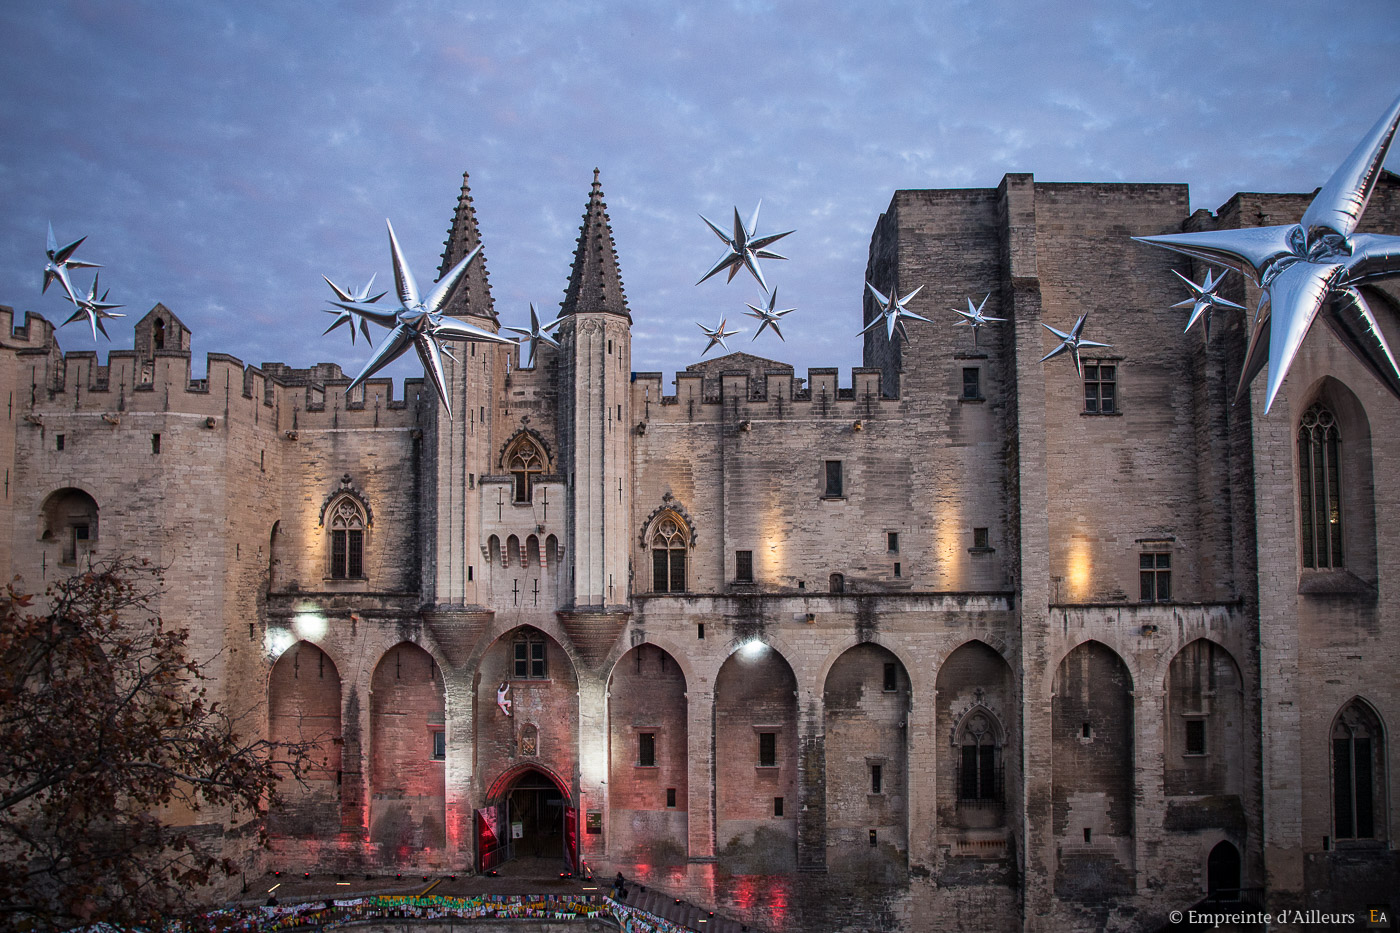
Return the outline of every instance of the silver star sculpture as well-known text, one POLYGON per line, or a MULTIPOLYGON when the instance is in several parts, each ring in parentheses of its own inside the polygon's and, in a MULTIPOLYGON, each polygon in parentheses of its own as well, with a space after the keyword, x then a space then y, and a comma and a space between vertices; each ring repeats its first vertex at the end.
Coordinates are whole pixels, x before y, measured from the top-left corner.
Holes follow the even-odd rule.
POLYGON ((871 321, 859 334, 864 335, 883 321, 886 325, 887 337, 892 343, 896 330, 907 344, 909 340, 904 322, 906 318, 931 323, 929 319, 908 310, 906 306, 921 290, 923 286, 919 286, 902 298, 897 298, 897 292, 892 290, 888 298, 880 292, 867 280, 867 287, 880 305, 881 314, 871 321))
POLYGON ((527 365, 533 367, 538 345, 544 343, 559 350, 559 343, 548 332, 559 326, 563 322, 563 318, 557 318, 552 322, 546 325, 541 325, 535 308, 531 302, 529 307, 530 317, 530 329, 511 327, 507 327, 506 330, 522 335, 520 342, 529 339, 529 356, 527 365))
POLYGON ((76 306, 75 312, 64 322, 62 326, 72 323, 86 316, 90 323, 94 342, 96 342, 98 330, 102 332, 103 336, 111 340, 102 323, 103 319, 120 318, 126 315, 110 313, 110 309, 121 307, 123 305, 105 301, 110 291, 104 292, 100 300, 97 295, 99 275, 95 275, 89 294, 86 298, 68 296, 76 306))
POLYGON ((984 312, 985 305, 989 299, 991 293, 988 293, 980 304, 975 307, 971 298, 967 298, 968 311, 964 312, 958 309, 950 309, 963 318, 955 322, 955 326, 969 326, 973 329, 974 339, 974 346, 978 346, 978 336, 981 327, 992 322, 1004 322, 1005 319, 987 316, 984 312))
POLYGON ((67 273, 69 269, 80 268, 101 268, 100 264, 72 259, 72 253, 85 241, 86 235, 61 248, 58 246, 51 222, 48 227, 46 256, 48 261, 45 267, 43 286, 40 293, 46 292, 49 285, 57 279, 63 287, 70 301, 78 302, 67 273))
POLYGON ((1042 326, 1049 330, 1060 339, 1061 343, 1040 361, 1043 363, 1061 354, 1068 352, 1071 356, 1077 371, 1082 375, 1082 368, 1079 353, 1080 348, 1106 348, 1112 345, 1086 339, 1081 336, 1082 330, 1087 318, 1087 313, 1080 315, 1068 334, 1042 322, 1042 326))
POLYGON ((785 341, 780 331, 779 324, 782 316, 792 312, 795 308, 776 310, 777 292, 776 286, 771 293, 766 307, 761 307, 750 304, 746 304, 751 310, 745 314, 758 319, 761 323, 751 340, 755 340, 767 328, 771 328, 780 339, 785 341))
POLYGON ((1206 341, 1209 342, 1211 317, 1213 311, 1219 309, 1245 310, 1243 306, 1214 293, 1230 270, 1226 269, 1218 276, 1213 277, 1213 270, 1207 270, 1205 280, 1199 285, 1175 270, 1172 271, 1185 283, 1192 293, 1192 297, 1172 305, 1173 308, 1191 307, 1192 311, 1184 331, 1188 331, 1198 320, 1202 320, 1206 341))
POLYGON ((794 231, 760 237, 756 236, 756 228, 761 204, 760 200, 747 226, 743 224, 736 207, 734 211, 732 236, 725 234, 718 226, 701 215, 701 218, 726 245, 729 250, 699 281, 697 285, 725 269, 729 270, 727 281, 731 281, 741 268, 748 269, 766 293, 769 289, 760 271, 758 259, 787 259, 766 248, 794 231))
POLYGON ((1400 101, 1398 97, 1312 200, 1298 224, 1141 237, 1134 239, 1236 269, 1256 282, 1264 291, 1254 317, 1236 401, 1243 397, 1256 374, 1268 367, 1265 413, 1269 411, 1310 327, 1319 315, 1343 345, 1394 394, 1400 397, 1400 369, 1359 286, 1400 274, 1400 237, 1356 232, 1400 120, 1400 101))
POLYGON ((728 348, 724 338, 742 333, 742 330, 726 330, 727 319, 721 318, 717 326, 713 330, 698 322, 697 325, 710 340, 702 354, 702 357, 717 344, 727 351, 728 348))
MULTIPOLYGON (((322 277, 332 289, 339 301, 372 304, 377 302, 388 292, 382 292, 372 297, 369 296, 375 277, 372 273, 370 280, 357 294, 342 288, 325 276, 322 277)), ((323 332, 323 336, 347 323, 351 325, 349 332, 354 345, 356 338, 356 330, 353 312, 343 309, 337 310, 325 309, 326 313, 337 315, 335 321, 323 332)), ((359 329, 368 343, 372 343, 367 319, 361 318, 358 323, 359 329)))
POLYGON ((440 280, 426 297, 421 297, 415 280, 405 261, 391 223, 387 223, 397 291, 401 307, 393 310, 367 302, 336 301, 332 303, 365 319, 393 329, 345 390, 348 394, 412 347, 417 353, 427 376, 433 384, 450 419, 452 414, 441 356, 445 351, 442 340, 483 341, 512 345, 514 341, 440 313, 455 289, 467 267, 480 251, 480 244, 460 261, 440 280))

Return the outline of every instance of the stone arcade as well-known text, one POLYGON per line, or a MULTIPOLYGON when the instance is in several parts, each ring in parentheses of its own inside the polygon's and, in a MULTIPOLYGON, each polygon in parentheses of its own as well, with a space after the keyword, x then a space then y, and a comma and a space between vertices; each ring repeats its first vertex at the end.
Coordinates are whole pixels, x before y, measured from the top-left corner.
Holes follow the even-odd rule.
MULTIPOLYGON (((210 824, 253 872, 272 862, 302 870, 484 869, 521 854, 588 861, 789 929, 1152 929, 1211 894, 1279 907, 1361 911, 1397 889, 1387 725, 1400 721, 1400 621, 1382 569, 1400 563, 1400 501, 1383 465, 1400 457, 1400 405, 1321 328, 1314 328, 1269 416, 1260 393, 1232 407, 1246 334, 1237 312, 1184 335, 1179 271, 1199 282, 1206 268, 1130 241, 1130 235, 1296 221, 1310 196, 1238 194, 1215 213, 1190 211, 1183 184, 1046 184, 1009 174, 996 189, 897 191, 873 233, 867 279, 887 293, 925 285, 907 346, 872 328, 851 382, 737 352, 666 378, 631 368, 630 318, 601 187, 595 176, 565 294, 558 350, 542 345, 531 369, 507 346, 467 345, 446 366, 456 420, 446 419, 431 388, 376 379, 347 397, 339 367, 250 366, 215 352, 192 380, 190 330, 161 304, 136 323, 134 350, 60 353, 50 322, 6 310, 0 374, 9 420, 0 437, 0 568, 33 589, 94 559, 131 553, 170 566, 161 615, 192 628, 225 696, 275 738, 316 738, 326 764, 268 817, 275 848, 262 856, 235 827, 210 824), (1055 342, 1041 322, 1065 329, 1083 312, 1108 349, 1085 351, 1082 377, 1066 359, 1038 362, 1055 342), (1006 323, 956 329, 951 310, 990 293, 984 312, 1006 323)), ((497 330, 484 261, 473 262, 448 311, 497 330)), ((481 242, 465 179, 443 258, 444 270, 481 242)), ((1400 179, 1384 175, 1365 218, 1370 229, 1400 233, 1400 179)), ((1258 291, 1232 275, 1223 294, 1253 309, 1258 291)), ((1396 324, 1394 291, 1378 304, 1387 328, 1396 324)), ((866 290, 864 323, 880 312, 866 290)))

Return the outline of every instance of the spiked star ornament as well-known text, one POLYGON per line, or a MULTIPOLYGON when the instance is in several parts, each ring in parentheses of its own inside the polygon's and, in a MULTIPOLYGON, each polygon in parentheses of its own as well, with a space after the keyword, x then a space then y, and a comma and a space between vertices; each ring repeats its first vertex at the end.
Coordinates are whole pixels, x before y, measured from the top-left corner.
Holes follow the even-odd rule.
POLYGON ((88 319, 91 327, 94 342, 96 342, 98 330, 102 332, 103 336, 111 340, 102 323, 103 319, 121 318, 126 315, 110 313, 110 309, 121 307, 123 305, 106 302, 109 292, 104 292, 100 300, 97 296, 99 273, 94 278, 89 294, 85 299, 69 295, 70 300, 77 306, 75 312, 66 320, 62 326, 72 323, 84 317, 88 319))
POLYGON ((1212 311, 1219 309, 1245 310, 1243 306, 1215 294, 1216 290, 1229 270, 1222 271, 1219 276, 1213 276, 1213 270, 1207 270, 1205 280, 1199 285, 1188 278, 1173 270, 1192 292, 1192 297, 1172 305, 1173 308, 1191 307, 1192 311, 1184 331, 1188 331, 1198 320, 1202 320, 1206 342, 1209 341, 1212 311))
POLYGON ((1319 316, 1344 346, 1394 394, 1400 397, 1400 370, 1360 287, 1400 273, 1400 237, 1356 232, 1400 121, 1400 101, 1398 97, 1312 200, 1298 224, 1141 237, 1134 239, 1236 269, 1257 283, 1264 291, 1253 322, 1236 401, 1243 397, 1255 376, 1268 367, 1265 413, 1269 411, 1309 329, 1319 316))
MULTIPOLYGON (((339 301, 372 304, 377 302, 388 292, 382 292, 370 298, 369 293, 373 285, 375 275, 372 275, 367 284, 356 294, 342 288, 325 276, 323 278, 331 288, 339 301)), ((354 345, 356 338, 355 314, 351 311, 343 309, 337 310, 325 309, 326 313, 337 315, 335 321, 323 332, 323 336, 347 323, 351 324, 349 332, 354 345)), ((365 318, 360 318, 358 323, 359 329, 368 343, 372 344, 368 322, 365 318)))
POLYGON ((68 275, 68 270, 76 268, 101 268, 100 264, 72 259, 72 254, 85 240, 86 236, 59 248, 51 223, 48 227, 46 256, 48 260, 45 267, 43 285, 41 293, 46 292, 51 283, 56 279, 62 285, 70 301, 77 303, 77 299, 68 275))
POLYGON ((897 298, 897 292, 893 289, 887 298, 867 281, 867 287, 880 306, 880 315, 876 316, 859 334, 864 335, 883 321, 886 325, 887 339, 893 342, 896 330, 907 344, 909 340, 904 321, 910 319, 930 323, 929 319, 908 310, 906 306, 921 290, 923 286, 919 286, 902 298, 897 298))
POLYGON ((1005 319, 987 316, 983 311, 990 296, 989 292, 980 304, 974 307, 971 297, 967 298, 968 311, 964 312, 958 309, 951 309, 962 318, 955 322, 955 326, 971 326, 974 336, 974 346, 978 346, 978 337, 981 327, 992 322, 1004 322, 1005 319))
POLYGON ((1042 322, 1042 325, 1060 339, 1062 343, 1041 359, 1042 363, 1064 353, 1068 352, 1071 356, 1077 371, 1082 375, 1082 368, 1079 354, 1080 348, 1106 348, 1112 345, 1086 339, 1081 336, 1082 331, 1087 318, 1087 313, 1080 315, 1068 334, 1042 322))
POLYGON ((710 340, 702 354, 702 357, 717 344, 727 351, 728 349, 724 338, 742 333, 742 330, 726 330, 727 319, 721 318, 717 326, 711 330, 698 322, 697 325, 710 340))
POLYGON ((730 282, 741 268, 747 268, 766 293, 769 289, 759 267, 758 259, 786 260, 784 256, 772 252, 766 248, 794 231, 760 237, 756 235, 757 222, 761 205, 760 200, 747 226, 743 224, 736 207, 734 211, 732 236, 726 234, 718 226, 701 215, 702 219, 709 227, 728 247, 729 252, 716 263, 696 284, 699 284, 727 268, 730 282))
POLYGON ((559 350, 559 343, 548 333, 563 322, 561 318, 557 318, 552 322, 546 325, 541 325, 535 308, 531 302, 529 307, 530 317, 530 329, 507 327, 506 330, 522 335, 521 343, 527 338, 529 342, 529 350, 528 365, 533 367, 538 345, 544 343, 559 350))
POLYGON ((785 340, 780 331, 779 325, 781 317, 795 310, 794 308, 775 310, 777 299, 777 291, 776 286, 769 296, 766 307, 761 307, 750 304, 746 305, 751 310, 745 313, 761 322, 756 332, 750 340, 755 340, 767 328, 771 328, 780 340, 785 340))
POLYGON ((332 303, 365 319, 393 329, 346 389, 346 395, 411 348, 417 352, 426 376, 433 384, 450 419, 452 414, 442 362, 443 352, 452 355, 441 346, 443 340, 484 341, 511 345, 514 341, 440 313, 469 264, 480 251, 480 245, 450 269, 425 297, 420 297, 416 282, 405 261, 391 223, 387 224, 397 292, 401 307, 394 310, 368 302, 336 301, 332 303))

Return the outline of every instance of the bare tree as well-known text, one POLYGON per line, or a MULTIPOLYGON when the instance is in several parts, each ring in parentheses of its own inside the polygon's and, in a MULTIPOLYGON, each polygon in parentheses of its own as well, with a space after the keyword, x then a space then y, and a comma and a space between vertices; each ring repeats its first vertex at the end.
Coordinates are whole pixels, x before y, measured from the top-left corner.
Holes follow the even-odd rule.
MULTIPOLYGON (((282 745, 239 733, 223 705, 208 696, 205 672, 187 651, 188 629, 168 629, 151 608, 160 574, 144 563, 118 559, 50 586, 42 602, 9 588, 0 596, 0 927, 51 930, 98 921, 144 925, 183 911, 191 894, 222 875, 236 875, 239 867, 224 856, 222 833, 195 824, 259 814, 276 799, 279 778, 299 775, 308 766, 307 745, 282 745), (159 816, 165 807, 210 814, 178 825, 159 816)), ((254 819, 259 843, 265 839, 264 819, 254 819)))

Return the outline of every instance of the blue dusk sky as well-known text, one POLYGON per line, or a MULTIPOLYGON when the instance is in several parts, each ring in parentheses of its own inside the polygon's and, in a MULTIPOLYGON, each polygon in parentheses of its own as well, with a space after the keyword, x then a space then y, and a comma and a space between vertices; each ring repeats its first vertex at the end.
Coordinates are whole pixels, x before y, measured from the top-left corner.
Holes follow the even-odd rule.
MULTIPOLYGON (((63 242, 87 235, 77 255, 103 264, 101 283, 131 316, 111 323, 98 351, 131 346, 131 324, 159 300, 193 328, 196 376, 208 351, 299 366, 330 360, 356 374, 369 352, 342 329, 327 336, 325 274, 343 285, 393 287, 384 219, 391 219, 420 284, 434 279, 464 170, 470 177, 496 309, 504 325, 525 326, 531 301, 547 320, 558 312, 595 166, 599 167, 633 320, 633 369, 673 372, 699 359, 706 342, 694 322, 746 328, 729 347, 807 367, 859 365, 861 292, 871 230, 897 188, 995 187, 1006 172, 1032 172, 1039 181, 1188 182, 1193 208, 1215 209, 1235 191, 1310 191, 1321 184, 1400 91, 1400 9, 1394 0, 1235 2, 712 2, 168 2, 132 0, 7 0, 0 8, 0 302, 60 322, 72 311, 56 286, 40 295, 47 223, 63 242), (748 274, 695 283, 725 251, 697 214, 728 226, 736 205, 746 218, 762 198, 759 233, 796 230, 774 248, 791 259, 763 266, 787 316, 782 344, 743 313, 761 294, 748 274)), ((949 326, 966 297, 926 284, 909 308, 949 326)), ((64 350, 93 349, 86 323, 59 330, 64 350)), ((399 377, 420 372, 412 354, 388 371, 399 377)))

